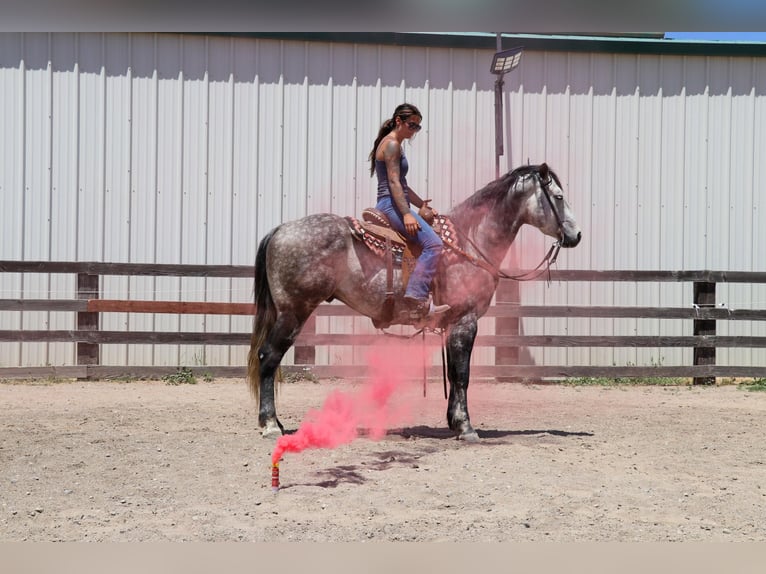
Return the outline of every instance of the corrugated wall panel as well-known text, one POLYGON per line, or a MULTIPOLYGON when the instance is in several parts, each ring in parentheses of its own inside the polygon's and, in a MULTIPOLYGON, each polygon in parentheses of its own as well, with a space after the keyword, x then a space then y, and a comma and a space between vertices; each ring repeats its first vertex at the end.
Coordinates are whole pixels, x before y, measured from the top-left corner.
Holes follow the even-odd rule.
MULTIPOLYGON (((160 263, 182 263, 182 243, 179 239, 185 222, 180 215, 184 200, 184 174, 183 169, 184 133, 182 128, 184 120, 184 102, 183 40, 180 36, 158 35, 156 39, 157 92, 156 113, 157 120, 156 145, 157 153, 156 170, 156 199, 155 262, 160 263)), ((181 277, 156 277, 154 299, 171 301, 198 299, 181 293, 181 277)), ((154 365, 180 365, 180 346, 163 345, 155 348, 154 365)), ((180 329, 180 315, 156 314, 154 326, 159 331, 174 331, 180 329)))
MULTIPOLYGON (((561 122, 567 121, 567 132, 561 132, 559 138, 566 141, 566 147, 560 151, 562 180, 570 203, 583 230, 583 238, 577 250, 563 253, 560 265, 565 268, 586 268, 594 259, 610 260, 613 256, 614 244, 609 239, 613 234, 614 221, 610 182, 614 179, 614 149, 613 140, 615 128, 614 57, 604 55, 593 55, 585 62, 564 55, 567 86, 557 90, 568 104, 561 122), (569 100, 574 96, 576 105, 572 106, 569 100), (581 157, 589 151, 590 158, 581 157), (588 80, 593 85, 589 88, 586 84, 588 80), (578 75, 579 66, 585 66, 578 75)), ((559 292, 566 293, 568 304, 586 305, 611 304, 613 292, 603 283, 590 284, 562 284, 551 296, 559 292)), ((566 360, 573 364, 596 364, 612 361, 613 349, 567 349, 566 360)), ((611 332, 612 321, 602 320, 569 319, 567 334, 596 334, 607 331, 611 332)), ((563 304, 563 300, 557 299, 552 304, 563 304)))
MULTIPOLYGON (((684 223, 685 209, 684 184, 688 168, 685 164, 684 150, 686 113, 684 77, 684 60, 680 58, 661 58, 662 107, 661 112, 661 139, 660 144, 662 152, 659 162, 660 191, 659 206, 659 269, 674 270, 684 268, 683 246, 686 240, 684 223)), ((665 307, 681 307, 689 304, 691 286, 667 284, 659 289, 659 305, 665 307)), ((662 350, 659 362, 666 365, 681 364, 692 361, 692 349, 666 349, 662 350)), ((658 332, 662 335, 681 336, 691 333, 691 322, 669 321, 660 321, 658 332)))
MULTIPOLYGON (((258 112, 258 88, 257 43, 239 39, 234 42, 233 65, 234 82, 233 87, 233 119, 232 193, 231 263, 252 265, 258 240, 257 211, 258 148, 263 136, 259 135, 258 112)), ((231 281, 231 302, 253 302, 253 280, 238 278, 231 281)), ((248 332, 252 327, 252 317, 234 316, 231 320, 231 331, 236 332, 248 332)), ((230 364, 247 364, 247 349, 239 346, 230 348, 230 364)))
MULTIPOLYGON (((425 128, 411 146, 423 147, 423 139, 427 139, 429 195, 440 205, 451 206, 461 202, 464 198, 460 190, 455 189, 451 178, 454 158, 452 157, 453 119, 455 112, 451 95, 452 85, 450 74, 452 67, 452 49, 430 49, 428 62, 429 68, 430 88, 427 109, 422 112, 427 115, 424 119, 425 128)), ((421 166, 414 166, 413 170, 423 170, 421 166)))
MULTIPOLYGON (((424 115, 422 123, 423 129, 410 140, 411 144, 408 150, 413 163, 412 176, 408 176, 408 182, 424 200, 430 198, 437 202, 432 204, 437 210, 441 209, 447 211, 449 204, 446 199, 432 187, 432 183, 429 179, 429 149, 431 129, 434 127, 429 108, 430 75, 428 71, 429 65, 429 50, 408 47, 403 49, 403 80, 404 86, 403 93, 400 103, 405 101, 416 105, 424 115)), ((382 111, 382 115, 378 118, 371 118, 373 124, 377 123, 376 129, 386 116, 390 116, 398 102, 390 109, 382 111)), ((376 192, 376 179, 369 178, 370 197, 374 199, 376 192)), ((369 139, 368 147, 371 149, 374 137, 369 139)))
POLYGON ((333 212, 332 197, 332 159, 334 151, 333 80, 332 67, 333 61, 332 48, 330 44, 307 45, 306 70, 306 92, 307 104, 306 119, 311 130, 304 144, 306 145, 305 194, 305 213, 333 212))
MULTIPOLYGON (((180 209, 181 219, 181 263, 208 263, 207 248, 210 234, 208 206, 210 155, 209 139, 210 134, 211 110, 209 105, 211 73, 208 38, 185 35, 182 46, 183 95, 182 100, 183 113, 181 128, 183 145, 182 160, 182 184, 183 194, 180 209)), ((181 281, 182 299, 195 301, 204 300, 206 289, 206 278, 184 277, 181 281)), ((201 345, 183 345, 178 348, 180 365, 198 365, 204 363, 205 346, 201 345)), ((205 332, 205 315, 181 315, 180 328, 186 331, 205 332)))
MULTIPOLYGON (((51 239, 51 158, 52 70, 50 62, 49 34, 25 34, 23 38, 23 52, 25 71, 23 88, 24 92, 23 114, 25 126, 23 171, 24 197, 22 242, 24 259, 45 259, 50 257, 51 239)), ((46 298, 50 291, 50 276, 45 274, 25 274, 22 280, 22 288, 25 296, 46 298)), ((35 343, 22 346, 22 365, 29 365, 39 361, 46 365, 49 361, 49 345, 44 343, 35 343)), ((49 312, 25 312, 22 317, 22 329, 48 329, 49 312)))
POLYGON ((282 178, 283 186, 282 192, 283 220, 297 219, 306 215, 308 156, 308 149, 312 142, 310 138, 316 134, 309 132, 310 124, 308 98, 307 56, 308 48, 306 44, 299 43, 284 45, 284 80, 285 84, 283 118, 282 178))
POLYGON ((104 261, 105 253, 105 185, 106 153, 107 143, 105 139, 106 103, 106 71, 104 62, 105 36, 100 34, 79 34, 77 40, 77 80, 79 88, 78 109, 78 199, 77 252, 72 255, 74 259, 86 261, 104 261))
MULTIPOLYGON (((759 159, 766 157, 766 129, 754 129, 754 136, 752 154, 754 159, 752 184, 753 192, 752 212, 749 216, 753 231, 750 241, 752 248, 751 260, 748 264, 748 269, 762 270, 766 261, 766 228, 763 224, 766 219, 766 195, 762 190, 766 189, 766 165, 759 159)), ((766 100, 763 96, 766 91, 766 61, 758 60, 753 63, 753 82, 755 98, 753 111, 754 117, 753 126, 766 126, 766 100)), ((751 301, 745 302, 749 308, 766 309, 766 285, 758 285, 753 287, 751 301)), ((766 322, 753 323, 752 332, 753 336, 766 336, 766 322)), ((754 351, 752 357, 753 364, 763 365, 766 361, 763 351, 754 351)))
MULTIPOLYGON (((77 221, 78 211, 77 175, 78 135, 77 131, 78 113, 78 86, 73 64, 77 47, 75 34, 56 34, 51 36, 52 93, 51 110, 51 219, 50 223, 52 240, 50 256, 51 260, 66 261, 71 253, 75 253, 77 248, 77 221)), ((64 275, 50 275, 50 297, 58 299, 69 298, 76 285, 75 277, 64 275)), ((70 365, 75 363, 75 344, 70 344, 50 345, 48 361, 54 365, 70 365)), ((75 316, 71 313, 49 313, 49 329, 75 329, 75 316)))
MULTIPOLYGON (((17 260, 23 258, 23 241, 24 193, 18 193, 24 188, 23 169, 23 149, 25 136, 23 79, 26 64, 23 54, 21 34, 0 34, 0 135, 0 155, 3 167, 0 171, 0 198, 3 207, 0 211, 0 253, 4 259, 17 260)), ((23 275, 5 273, 0 275, 0 292, 4 298, 22 298, 23 294, 23 275)), ((22 349, 21 343, 8 343, 0 345, 0 366, 14 366, 20 364, 22 349)), ((22 312, 2 312, 0 316, 0 329, 20 329, 22 324, 22 312)))
MULTIPOLYGON (((721 214, 729 217, 731 231, 727 243, 729 268, 738 270, 750 268, 753 249, 753 221, 751 216, 754 197, 753 176, 756 158, 753 154, 755 134, 757 124, 753 121, 755 100, 754 91, 755 80, 753 62, 745 60, 731 60, 729 64, 730 70, 731 110, 731 144, 730 151, 731 163, 729 204, 727 211, 721 214)), ((737 309, 752 306, 752 285, 729 285, 722 298, 717 294, 717 300, 737 309)), ((721 353, 721 362, 731 364, 751 361, 753 350, 744 348, 733 348, 721 353)), ((752 335, 752 326, 748 323, 725 324, 721 334, 738 335, 752 335)))
MULTIPOLYGON (((729 58, 709 58, 708 74, 710 90, 708 114, 709 118, 709 134, 707 150, 708 189, 707 238, 707 259, 714 268, 729 268, 729 240, 731 231, 730 208, 733 199, 730 181, 733 176, 733 150, 732 145, 736 145, 732 127, 733 95, 730 84, 731 63, 729 58)), ((723 285, 716 290, 716 300, 729 300, 729 286, 723 285)), ((730 349, 718 349, 716 359, 726 363, 730 349)))
MULTIPOLYGON (((0 155, 6 168, 0 174, 4 258, 252 264, 258 240, 280 222, 320 210, 355 216, 374 201, 375 188, 366 160, 380 124, 402 100, 417 104, 424 113, 424 130, 405 147, 412 164, 409 183, 444 212, 494 178, 494 78, 487 70, 493 52, 480 50, 339 44, 164 34, 0 34, 0 155)), ((759 59, 529 51, 505 80, 505 153, 500 162, 502 172, 528 162, 547 161, 558 173, 585 233, 580 247, 560 253, 558 268, 629 269, 760 269, 763 258, 761 151, 766 87, 764 64, 759 59)), ((521 302, 529 304, 691 305, 691 285, 534 283, 520 286, 521 302)), ((252 280, 103 277, 104 297, 223 301, 252 301, 252 280)), ((237 347, 109 345, 101 355, 105 364, 243 364, 248 350, 237 347)), ((634 320, 524 319, 524 333, 613 334, 690 334, 691 323, 634 320)), ((577 364, 675 363, 690 360, 691 350, 532 349, 535 361, 577 364)), ((104 314, 104 329, 250 331, 250 317, 104 314)), ((3 274, 0 285, 7 296, 72 297, 74 277, 3 274)), ((74 345, 22 345, 0 344, 0 364, 70 364, 74 359, 74 345)), ((67 328, 74 322, 71 313, 3 313, 0 323, 8 328, 67 328)), ((536 265, 553 240, 525 228, 505 264, 536 265)), ((731 307, 764 307, 766 287, 720 285, 717 300, 731 307)), ((351 333, 371 332, 367 319, 318 319, 318 329, 351 333)), ((763 351, 719 350, 719 362, 764 363, 763 351)), ((346 346, 319 349, 318 362, 332 363, 361 358, 346 346)), ((720 333, 763 334, 764 326, 720 323, 720 333)), ((494 361, 490 351, 475 356, 478 363, 494 361)), ((492 333, 493 321, 484 319, 479 332, 492 333)))
MULTIPOLYGON (((132 132, 131 124, 132 118, 130 52, 130 36, 126 34, 106 34, 104 38, 104 60, 105 74, 104 99, 104 131, 102 144, 104 148, 104 219, 103 256, 105 261, 130 262, 130 227, 132 174, 131 170, 132 132)), ((129 277, 102 277, 102 288, 113 298, 124 299, 129 297, 129 277)), ((127 364, 129 345, 109 345, 103 347, 101 359, 104 364, 127 364)), ((103 316, 101 327, 106 330, 127 330, 131 316, 126 313, 114 313, 103 316)))
MULTIPOLYGON (((615 85, 618 96, 615 109, 616 121, 614 140, 615 150, 615 177, 611 184, 613 188, 613 201, 614 235, 608 238, 615 245, 612 260, 601 262, 595 260, 591 262, 592 268, 637 269, 638 223, 636 205, 638 198, 638 156, 640 119, 639 110, 641 91, 639 80, 639 64, 636 56, 618 57, 615 72, 615 85)), ((614 294, 613 305, 637 305, 637 286, 630 283, 614 283, 613 288, 614 294)), ((617 365, 637 364, 636 349, 616 348, 613 355, 613 363, 617 365)), ((620 319, 614 321, 614 334, 624 336, 635 335, 638 327, 636 319, 620 319)), ((598 229, 595 225, 590 231, 594 235, 598 229)))
MULTIPOLYGON (((228 38, 211 38, 208 43, 208 136, 206 141, 208 160, 206 202, 206 228, 204 232, 207 237, 205 261, 212 263, 232 263, 232 201, 233 197, 232 176, 234 113, 233 40, 228 38), (222 233, 213 230, 227 231, 222 233)), ((213 301, 230 301, 231 278, 207 278, 200 300, 213 301)), ((203 348, 199 364, 204 365, 228 364, 230 351, 228 346, 208 345, 203 348)), ((231 318, 224 315, 206 315, 204 319, 204 330, 211 332, 228 332, 231 328, 231 318)))
MULTIPOLYGON (((569 158, 568 164, 570 201, 583 231, 583 238, 580 245, 571 254, 567 252, 564 259, 568 268, 588 268, 592 261, 601 261, 601 268, 614 268, 617 226, 615 212, 616 148, 615 142, 618 122, 618 105, 624 95, 619 92, 616 82, 617 69, 625 65, 621 56, 604 56, 600 65, 594 67, 593 74, 594 108, 591 159, 585 162, 575 156, 569 158)), ((585 305, 613 305, 615 297, 613 285, 601 281, 590 285, 575 285, 569 288, 573 291, 573 299, 585 305)), ((612 364, 614 360, 614 349, 586 349, 579 357, 579 364, 612 364)), ((615 319, 590 319, 578 334, 607 335, 614 333, 615 319)), ((573 65, 570 61, 568 73, 572 73, 573 65)), ((576 154, 576 147, 567 152, 576 154)))
MULTIPOLYGON (((129 127, 131 131, 130 142, 130 168, 129 259, 136 262, 151 263, 156 261, 157 200, 156 191, 158 151, 157 146, 157 96, 156 55, 155 42, 144 41, 131 39, 129 59, 130 73, 130 108, 129 127)), ((155 299, 156 279, 152 277, 129 277, 128 282, 129 297, 133 299, 155 299)), ((127 364, 154 364, 154 346, 150 345, 129 345, 127 351, 127 364)), ((155 314, 130 314, 127 318, 127 330, 150 331, 155 329, 155 314)))
POLYGON ((282 221, 282 203, 283 137, 282 122, 283 108, 282 47, 280 42, 259 42, 257 54, 258 62, 258 75, 259 133, 262 139, 259 143, 257 161, 259 166, 257 185, 258 200, 257 219, 259 239, 282 221))
MULTIPOLYGON (((563 120, 568 120, 568 110, 562 110, 560 105, 551 105, 557 100, 550 97, 564 86, 559 82, 551 82, 557 67, 558 56, 541 53, 526 63, 523 71, 526 91, 524 123, 525 127, 523 163, 539 164, 546 161, 557 173, 567 174, 567 147, 560 145, 561 139, 567 132, 568 123, 564 125, 563 120), (558 117, 557 112, 563 113, 558 117)), ((535 268, 555 240, 527 226, 521 236, 523 254, 522 265, 526 268, 535 268)), ((541 284, 537 285, 539 305, 568 304, 568 286, 553 290, 541 284)), ((559 332, 563 334, 570 334, 567 318, 553 318, 542 320, 542 333, 559 332)), ((570 351, 564 348, 544 348, 542 353, 543 361, 558 364, 566 364, 570 351)), ((561 184, 566 187, 566 178, 561 184)), ((590 113, 585 118, 590 121, 590 113)))
MULTIPOLYGON (((636 265, 638 269, 650 268, 662 259, 662 248, 659 231, 660 226, 661 174, 660 168, 663 156, 663 150, 661 144, 663 87, 661 81, 661 58, 638 56, 638 78, 640 93, 638 112, 638 129, 637 188, 632 207, 637 216, 636 257, 636 265)), ((649 307, 658 305, 661 285, 653 283, 639 283, 636 287, 636 305, 649 307)), ((639 348, 636 352, 636 362, 640 365, 658 364, 662 362, 659 348, 639 348)), ((660 319, 638 319, 636 333, 639 337, 658 333, 660 319)))

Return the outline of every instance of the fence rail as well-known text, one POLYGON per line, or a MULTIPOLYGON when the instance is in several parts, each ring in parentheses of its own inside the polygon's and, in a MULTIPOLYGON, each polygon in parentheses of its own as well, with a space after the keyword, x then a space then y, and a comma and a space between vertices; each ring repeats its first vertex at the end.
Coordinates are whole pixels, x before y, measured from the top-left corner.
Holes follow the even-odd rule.
MULTIPOLYGON (((498 318, 655 318, 692 320, 694 334, 687 336, 604 336, 520 335, 512 327, 500 326, 494 335, 479 335, 476 340, 476 347, 494 347, 497 351, 525 347, 690 347, 694 349, 693 365, 653 366, 522 365, 510 363, 505 359, 497 364, 471 367, 475 377, 554 378, 581 377, 693 377, 696 384, 714 383, 715 377, 766 377, 766 366, 715 365, 715 348, 766 348, 766 337, 716 335, 716 322, 722 320, 766 321, 766 310, 750 309, 729 310, 715 307, 715 288, 717 283, 766 283, 766 272, 707 271, 559 270, 550 272, 553 281, 618 282, 684 282, 693 284, 693 307, 542 306, 499 303, 491 307, 486 316, 498 318)), ((77 330, 0 330, 0 342, 72 342, 77 344, 77 365, 44 367, 0 367, 0 377, 36 377, 55 376, 80 378, 134 376, 158 376, 175 371, 175 367, 99 365, 100 344, 170 344, 249 345, 250 333, 123 331, 104 331, 99 329, 99 314, 109 312, 144 313, 252 315, 255 307, 248 303, 124 300, 101 299, 99 277, 108 275, 249 278, 254 274, 251 266, 22 261, 0 261, 0 273, 76 274, 77 280, 76 299, 0 299, 0 311, 55 311, 76 313, 77 330)), ((320 334, 315 332, 314 321, 310 321, 296 342, 296 364, 286 371, 308 369, 318 376, 361 376, 365 368, 359 365, 313 365, 314 347, 321 345, 370 345, 380 340, 381 335, 320 334)), ((360 316, 344 305, 326 304, 316 309, 315 316, 346 317, 360 316)), ((243 376, 246 368, 240 367, 208 366, 196 369, 217 376, 243 376)), ((433 367, 428 376, 440 377, 441 367, 433 367)), ((436 335, 427 335, 426 339, 438 344, 436 335)))

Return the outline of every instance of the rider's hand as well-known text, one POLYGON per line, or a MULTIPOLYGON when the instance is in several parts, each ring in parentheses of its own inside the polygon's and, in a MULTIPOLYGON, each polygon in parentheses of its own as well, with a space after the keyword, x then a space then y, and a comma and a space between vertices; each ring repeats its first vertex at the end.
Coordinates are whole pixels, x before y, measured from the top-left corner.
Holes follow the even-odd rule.
POLYGON ((439 214, 436 209, 430 206, 429 203, 433 200, 431 199, 425 199, 427 200, 423 200, 423 206, 420 208, 426 208, 431 211, 434 216, 438 216, 439 214))
POLYGON ((438 212, 429 205, 431 199, 422 200, 422 204, 418 211, 418 215, 426 221, 429 225, 433 225, 435 219, 438 215, 438 212))
POLYGON ((403 217, 403 221, 405 228, 407 232, 410 236, 415 236, 420 229, 421 229, 419 224, 415 218, 411 213, 405 213, 403 217))

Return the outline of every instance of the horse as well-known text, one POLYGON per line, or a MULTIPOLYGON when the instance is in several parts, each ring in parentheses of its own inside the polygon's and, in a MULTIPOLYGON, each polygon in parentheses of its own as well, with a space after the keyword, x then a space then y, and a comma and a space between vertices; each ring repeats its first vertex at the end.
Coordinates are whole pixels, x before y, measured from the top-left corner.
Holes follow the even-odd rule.
MULTIPOLYGON (((348 218, 329 213, 318 213, 281 224, 266 234, 258 246, 255 264, 255 315, 248 360, 248 386, 259 405, 258 423, 264 438, 284 434, 284 427, 277 417, 274 398, 275 376, 284 355, 293 344, 310 315, 320 303, 337 299, 359 313, 372 319, 375 325, 403 324, 424 327, 413 319, 403 301, 404 288, 401 268, 395 267, 391 277, 391 265, 357 239, 348 218), (392 287, 394 293, 393 310, 390 305, 392 287)), ((447 423, 458 439, 474 442, 480 440, 470 421, 467 397, 470 370, 469 366, 479 318, 485 314, 501 277, 510 277, 498 268, 521 228, 525 223, 558 240, 554 246, 573 248, 580 242, 582 233, 564 196, 560 179, 546 163, 518 167, 491 182, 454 207, 447 215, 456 232, 458 243, 453 249, 445 246, 433 284, 434 296, 451 307, 426 326, 445 332, 447 371, 450 389, 447 410, 447 423)))

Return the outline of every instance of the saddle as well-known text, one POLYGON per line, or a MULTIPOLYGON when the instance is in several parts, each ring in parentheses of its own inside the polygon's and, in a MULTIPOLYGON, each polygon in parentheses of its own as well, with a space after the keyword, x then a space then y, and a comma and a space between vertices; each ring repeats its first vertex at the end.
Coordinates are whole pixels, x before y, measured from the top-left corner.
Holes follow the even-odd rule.
MULTIPOLYGON (((354 238, 360 241, 377 256, 383 259, 391 258, 392 267, 401 267, 403 274, 403 286, 406 286, 409 275, 422 251, 421 247, 417 242, 409 240, 392 227, 388 218, 383 212, 373 207, 362 210, 362 221, 349 216, 345 218, 348 222, 354 238)), ((459 249, 456 230, 451 220, 447 216, 441 215, 435 216, 431 215, 429 223, 442 240, 445 247, 445 251, 459 249)))

